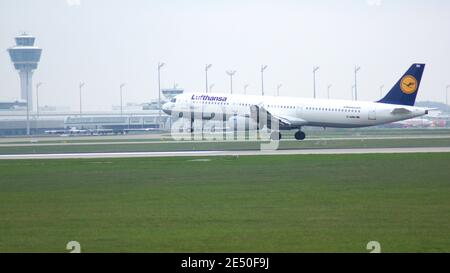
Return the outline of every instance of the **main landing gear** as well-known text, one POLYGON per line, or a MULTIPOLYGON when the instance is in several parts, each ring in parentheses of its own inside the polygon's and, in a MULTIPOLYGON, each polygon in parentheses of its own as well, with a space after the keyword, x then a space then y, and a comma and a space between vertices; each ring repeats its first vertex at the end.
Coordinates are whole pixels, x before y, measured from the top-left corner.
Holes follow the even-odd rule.
POLYGON ((304 132, 300 130, 296 132, 295 135, 294 134, 296 140, 304 140, 306 136, 304 132))
MULTIPOLYGON (((270 139, 273 140, 281 140, 282 136, 280 132, 278 131, 273 131, 270 135, 270 139)), ((306 136, 304 132, 300 130, 296 132, 295 135, 294 134, 296 140, 304 140, 306 136)))

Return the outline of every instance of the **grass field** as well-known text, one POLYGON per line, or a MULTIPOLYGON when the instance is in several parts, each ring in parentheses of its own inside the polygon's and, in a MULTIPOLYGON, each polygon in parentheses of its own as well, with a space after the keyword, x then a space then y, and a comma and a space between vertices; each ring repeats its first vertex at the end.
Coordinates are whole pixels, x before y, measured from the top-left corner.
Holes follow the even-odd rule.
POLYGON ((177 158, 98 159, 80 160, 0 160, 0 252, 66 252, 65 247, 68 241, 79 240, 83 252, 320 252, 369 252, 365 248, 368 241, 380 241, 382 252, 450 252, 450 153, 404 154, 217 157, 202 160, 187 157, 177 158))

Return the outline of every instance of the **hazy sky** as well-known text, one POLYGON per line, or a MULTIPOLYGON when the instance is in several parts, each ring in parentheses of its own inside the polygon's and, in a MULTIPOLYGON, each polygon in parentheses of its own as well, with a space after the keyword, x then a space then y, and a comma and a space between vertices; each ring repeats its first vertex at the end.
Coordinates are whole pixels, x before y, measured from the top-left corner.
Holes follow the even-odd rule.
POLYGON ((11 63, 6 49, 14 44, 14 36, 25 31, 37 37, 36 43, 43 51, 40 64, 34 75, 34 83, 41 81, 40 105, 65 105, 77 110, 78 104, 78 82, 85 81, 83 107, 89 110, 106 109, 119 103, 119 84, 126 81, 124 102, 141 102, 157 97, 157 64, 159 60, 168 64, 162 69, 162 87, 171 87, 176 83, 187 91, 205 91, 204 67, 206 63, 214 64, 209 72, 209 83, 214 84, 213 92, 229 92, 229 77, 225 74, 226 70, 237 70, 233 83, 235 93, 242 93, 244 84, 249 83, 248 93, 259 94, 261 89, 260 64, 268 64, 264 79, 266 94, 275 94, 277 84, 282 83, 281 95, 312 97, 312 66, 320 66, 317 76, 318 97, 326 97, 326 85, 332 84, 331 94, 333 98, 350 99, 353 80, 353 69, 356 64, 362 67, 358 75, 359 99, 364 100, 379 99, 379 85, 384 84, 386 93, 413 62, 423 62, 427 64, 417 100, 430 100, 445 101, 445 85, 450 82, 450 1, 386 0, 285 1, 205 0, 173 1, 127 0, 1 0, 0 8, 0 101, 19 97, 19 78, 11 63))

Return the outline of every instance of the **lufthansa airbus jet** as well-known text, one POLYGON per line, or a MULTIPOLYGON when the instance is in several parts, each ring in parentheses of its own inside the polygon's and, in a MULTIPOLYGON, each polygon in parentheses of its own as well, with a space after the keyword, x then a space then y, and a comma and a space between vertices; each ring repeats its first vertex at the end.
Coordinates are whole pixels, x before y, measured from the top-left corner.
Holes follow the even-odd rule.
MULTIPOLYGON (((212 119, 215 115, 225 113, 227 117, 234 118, 253 119, 250 113, 253 109, 264 113, 273 120, 278 121, 278 130, 297 130, 294 137, 299 140, 305 139, 305 133, 300 129, 305 126, 344 128, 353 128, 379 125, 414 118, 428 114, 429 109, 414 106, 425 64, 413 64, 391 89, 383 99, 374 102, 369 101, 335 100, 315 99, 288 97, 227 94, 221 93, 187 93, 178 95, 169 102, 164 104, 162 108, 165 113, 177 118, 191 118, 191 129, 193 121, 194 113, 200 114, 201 119, 212 119)), ((277 130, 271 133, 271 138, 281 139, 281 133, 277 130)))

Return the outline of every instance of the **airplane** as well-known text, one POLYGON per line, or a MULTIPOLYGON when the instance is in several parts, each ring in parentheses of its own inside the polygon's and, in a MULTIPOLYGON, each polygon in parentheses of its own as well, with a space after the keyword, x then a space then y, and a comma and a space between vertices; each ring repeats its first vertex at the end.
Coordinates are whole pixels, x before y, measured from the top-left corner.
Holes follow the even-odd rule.
POLYGON ((127 133, 134 132, 142 132, 157 131, 161 129, 157 128, 131 128, 129 129, 123 129, 123 132, 127 133))
POLYGON ((281 139, 281 134, 278 130, 297 130, 294 136, 298 140, 303 140, 307 136, 301 129, 306 126, 345 128, 356 128, 380 125, 427 115, 431 109, 418 107, 414 107, 415 102, 425 65, 420 63, 414 63, 383 98, 375 102, 369 101, 333 100, 270 96, 246 95, 215 93, 193 93, 179 94, 162 106, 162 110, 167 114, 175 118, 190 118, 191 124, 191 130, 193 130, 194 117, 200 115, 200 119, 209 120, 220 114, 225 113, 228 118, 248 122, 255 122, 255 117, 250 115, 255 109, 259 113, 266 113, 268 118, 278 121, 279 125, 277 130, 270 134, 271 139, 281 139))
POLYGON ((45 133, 48 134, 56 134, 65 136, 70 135, 84 135, 89 133, 89 131, 87 130, 82 129, 78 129, 75 127, 71 127, 70 129, 58 130, 46 130, 45 133))
POLYGON ((78 129, 75 127, 71 127, 69 131, 68 129, 68 133, 71 134, 88 134, 89 132, 88 130, 84 129, 78 129))
POLYGON ((64 134, 68 131, 66 130, 48 130, 44 131, 46 134, 64 134))

